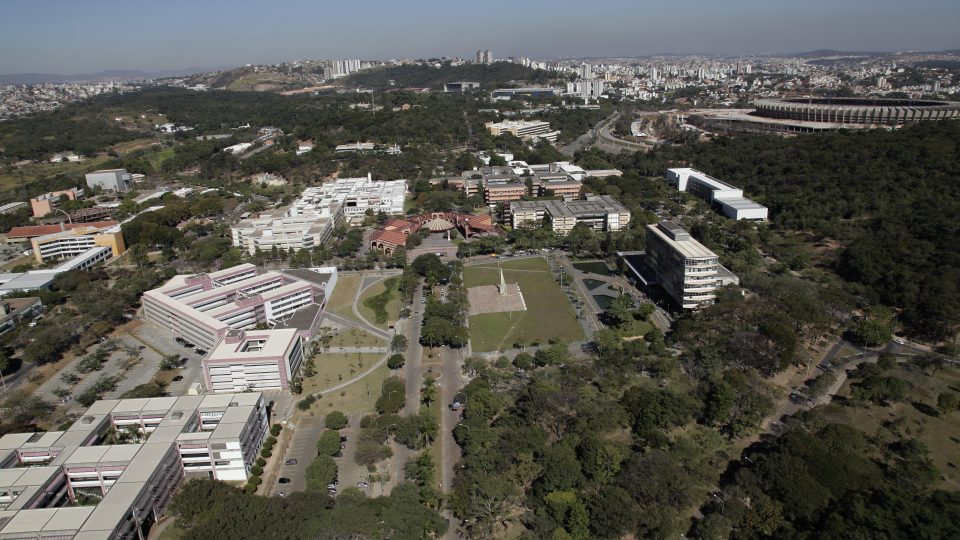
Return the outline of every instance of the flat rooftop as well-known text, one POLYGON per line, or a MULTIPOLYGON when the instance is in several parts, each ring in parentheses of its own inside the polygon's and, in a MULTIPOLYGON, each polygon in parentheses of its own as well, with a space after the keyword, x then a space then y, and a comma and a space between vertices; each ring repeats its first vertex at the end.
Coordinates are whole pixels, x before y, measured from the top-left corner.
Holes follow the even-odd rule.
POLYGON ((688 259, 718 258, 717 255, 701 243, 689 236, 689 233, 677 224, 670 221, 664 221, 657 224, 647 226, 648 232, 654 234, 673 249, 688 259))

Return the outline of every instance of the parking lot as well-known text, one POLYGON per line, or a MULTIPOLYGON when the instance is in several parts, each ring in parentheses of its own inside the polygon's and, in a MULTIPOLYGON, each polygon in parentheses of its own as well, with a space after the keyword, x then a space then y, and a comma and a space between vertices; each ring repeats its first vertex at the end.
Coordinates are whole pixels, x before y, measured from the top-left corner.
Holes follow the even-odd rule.
POLYGON ((270 493, 272 494, 281 491, 285 493, 306 491, 306 470, 317 454, 316 444, 325 429, 322 416, 306 416, 296 425, 292 439, 285 454, 277 457, 283 460, 279 473, 277 482, 270 493), (290 483, 280 483, 280 478, 290 479, 290 483), (291 460, 296 460, 295 464, 286 464, 291 460))
MULTIPOLYGON (((178 381, 172 381, 167 388, 167 393, 172 396, 185 395, 190 385, 195 382, 202 382, 201 355, 195 352, 194 348, 185 347, 175 341, 176 336, 168 330, 148 322, 144 322, 130 332, 130 337, 138 343, 144 345, 160 357, 174 354, 182 358, 187 358, 187 361, 177 375, 183 378, 178 381)), ((147 378, 144 382, 149 382, 159 369, 159 362, 149 375, 142 373, 138 376, 147 378)))

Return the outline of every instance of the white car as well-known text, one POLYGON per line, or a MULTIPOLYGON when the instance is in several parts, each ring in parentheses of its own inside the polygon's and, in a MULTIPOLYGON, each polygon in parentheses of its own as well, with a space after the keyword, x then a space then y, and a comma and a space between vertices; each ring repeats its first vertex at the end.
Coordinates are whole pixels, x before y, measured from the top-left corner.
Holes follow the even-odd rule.
POLYGON ((894 337, 893 340, 896 343, 901 345, 905 344, 905 340, 901 338, 897 337, 894 337))

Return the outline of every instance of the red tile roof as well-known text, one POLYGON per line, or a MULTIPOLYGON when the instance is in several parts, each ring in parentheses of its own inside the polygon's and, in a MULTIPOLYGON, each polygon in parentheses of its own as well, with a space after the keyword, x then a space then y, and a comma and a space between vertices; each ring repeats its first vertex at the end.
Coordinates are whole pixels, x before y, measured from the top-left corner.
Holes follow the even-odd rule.
POLYGON ((61 230, 69 230, 80 227, 86 227, 107 228, 118 224, 118 221, 96 221, 98 222, 78 223, 66 223, 62 225, 62 229, 60 224, 52 225, 25 226, 13 227, 7 234, 7 238, 31 238, 61 232, 61 230))
POLYGON ((395 228, 394 229, 416 228, 416 226, 413 222, 406 220, 397 218, 393 218, 388 220, 381 226, 385 229, 395 228))
POLYGON ((378 230, 371 234, 370 238, 370 242, 380 242, 390 244, 397 246, 403 246, 406 244, 407 236, 397 231, 389 230, 378 230))

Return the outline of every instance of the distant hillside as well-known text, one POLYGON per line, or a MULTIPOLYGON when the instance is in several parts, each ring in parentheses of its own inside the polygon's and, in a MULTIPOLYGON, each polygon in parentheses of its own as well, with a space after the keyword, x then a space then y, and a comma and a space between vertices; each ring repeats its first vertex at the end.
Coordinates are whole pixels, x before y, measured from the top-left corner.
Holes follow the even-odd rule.
POLYGON ((7 85, 30 85, 46 83, 62 83, 112 80, 116 81, 123 80, 143 80, 188 75, 208 70, 201 68, 188 68, 183 70, 174 70, 147 72, 139 70, 108 70, 90 74, 74 74, 70 75, 41 73, 29 73, 0 75, 0 84, 7 85))
POLYGON ((485 91, 512 81, 521 81, 531 84, 545 84, 559 76, 556 72, 534 69, 511 63, 499 62, 490 65, 476 64, 466 64, 458 66, 445 65, 439 68, 425 65, 407 65, 368 69, 349 76, 343 82, 348 85, 372 88, 405 87, 426 87, 438 89, 446 82, 467 81, 479 82, 485 91))
POLYGON ((200 74, 190 78, 187 83, 194 84, 206 84, 212 88, 239 91, 281 91, 319 84, 322 79, 322 69, 301 67, 297 68, 271 66, 267 68, 260 66, 244 66, 213 73, 200 74))
POLYGON ((885 56, 891 54, 890 52, 875 51, 871 52, 855 51, 843 51, 828 49, 818 49, 818 50, 803 52, 787 54, 786 57, 806 58, 815 58, 829 56, 885 56))

